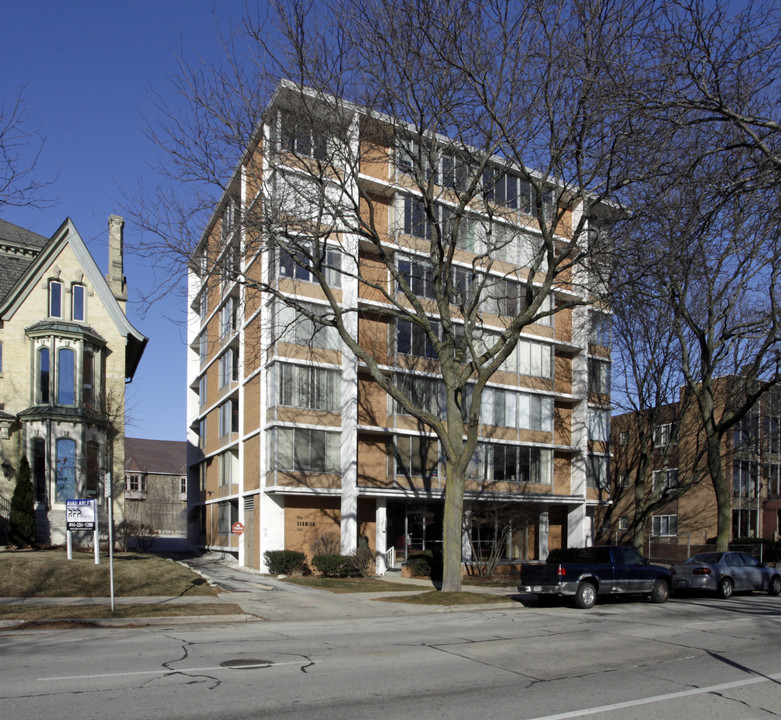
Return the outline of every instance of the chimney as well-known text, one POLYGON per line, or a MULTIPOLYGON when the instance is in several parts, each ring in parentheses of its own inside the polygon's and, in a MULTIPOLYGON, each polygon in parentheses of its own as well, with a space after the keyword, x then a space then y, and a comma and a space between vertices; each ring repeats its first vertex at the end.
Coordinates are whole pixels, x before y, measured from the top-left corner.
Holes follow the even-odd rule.
POLYGON ((108 285, 114 296, 120 303, 123 310, 125 309, 124 304, 127 300, 126 281, 123 270, 123 235, 124 219, 116 214, 108 217, 109 237, 108 272, 106 278, 108 285))

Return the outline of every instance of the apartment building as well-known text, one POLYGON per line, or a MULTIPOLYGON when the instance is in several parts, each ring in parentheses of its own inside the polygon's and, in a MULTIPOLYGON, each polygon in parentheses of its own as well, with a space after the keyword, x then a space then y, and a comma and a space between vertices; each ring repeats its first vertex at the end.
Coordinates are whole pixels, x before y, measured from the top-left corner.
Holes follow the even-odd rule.
MULTIPOLYGON (((409 129, 404 153, 398 148, 399 123, 338 102, 338 132, 331 103, 324 102, 322 122, 318 122, 318 97, 283 82, 269 103, 253 144, 247 149, 195 252, 189 279, 188 427, 192 545, 234 554, 243 565, 264 569, 264 551, 290 548, 310 555, 309 544, 320 535, 338 533, 344 552, 365 543, 379 554, 378 570, 418 549, 441 547, 446 464, 435 433, 379 384, 385 377, 433 418, 445 417, 440 358, 419 323, 404 320, 404 308, 417 299, 438 328, 442 323, 427 255, 468 173, 465 160, 442 137, 428 142, 424 164, 441 205, 426 210, 413 176, 421 164, 421 147, 409 129), (310 231, 318 251, 299 243, 293 251, 285 238, 310 231), (328 321, 338 312, 345 334, 328 321), (403 284, 408 289, 405 305, 396 299, 403 284), (353 338, 361 345, 358 355, 348 347, 353 338)), ((610 349, 605 314, 578 302, 571 273, 543 302, 538 320, 525 327, 517 346, 487 383, 479 410, 479 442, 466 473, 463 554, 465 563, 481 548, 470 542, 470 516, 481 503, 500 503, 510 511, 512 526, 500 554, 507 561, 546 557, 549 548, 589 543, 608 459, 610 349)), ((518 311, 522 282, 545 271, 532 249, 541 232, 535 225, 533 189, 496 158, 480 175, 492 179, 471 203, 452 241, 453 314, 465 316, 472 286, 488 287, 475 314, 485 337, 496 337, 518 311)), ((576 207, 563 212, 557 231, 566 240, 579 212, 576 207)), ((546 212, 555 212, 553 193, 546 193, 546 212)))
MULTIPOLYGON (((696 406, 680 401, 658 409, 658 420, 650 436, 649 464, 644 478, 637 478, 639 452, 638 427, 633 412, 612 418, 612 483, 608 492, 613 504, 609 512, 601 511, 600 529, 602 538, 630 542, 635 524, 640 523, 644 529, 647 543, 677 546, 677 555, 682 556, 713 544, 717 533, 717 506, 713 486, 707 471, 702 430, 696 406), (637 482, 643 482, 639 492, 649 510, 646 514, 638 513, 637 482)), ((745 538, 778 539, 781 531, 781 393, 772 389, 764 395, 751 410, 724 438, 722 444, 722 465, 731 488, 732 539, 745 538)), ((716 383, 716 406, 719 413, 741 389, 736 377, 724 377, 716 383)))
POLYGON ((135 329, 126 316, 127 287, 123 269, 123 219, 117 216, 109 217, 109 268, 105 278, 70 219, 66 219, 50 238, 0 220, 0 458, 2 462, 0 497, 10 500, 13 491, 15 472, 23 455, 29 460, 34 485, 39 543, 64 544, 66 500, 96 498, 101 522, 107 521, 107 507, 102 486, 109 476, 113 482, 115 518, 121 520, 124 504, 124 410, 126 382, 132 380, 148 339, 135 329))

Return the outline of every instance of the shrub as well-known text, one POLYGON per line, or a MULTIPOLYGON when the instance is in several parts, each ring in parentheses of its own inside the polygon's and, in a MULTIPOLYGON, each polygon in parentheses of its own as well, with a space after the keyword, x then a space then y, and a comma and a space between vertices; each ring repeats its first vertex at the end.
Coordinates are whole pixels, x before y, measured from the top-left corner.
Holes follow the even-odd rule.
POLYGON ((409 554, 406 564, 406 566, 413 577, 430 577, 432 572, 433 558, 433 553, 430 551, 417 551, 409 554))
POLYGON ((22 546, 34 545, 37 539, 37 532, 33 488, 30 468, 27 458, 23 456, 16 474, 16 483, 10 505, 9 528, 9 538, 12 544, 22 546))
POLYGON ((350 567, 353 572, 358 575, 365 578, 374 575, 375 567, 375 553, 366 545, 359 545, 355 552, 347 558, 350 567))
POLYGON ((312 564, 324 577, 345 577, 349 575, 351 570, 351 558, 338 554, 319 554, 312 557, 312 564))
POLYGON ((279 575, 304 574, 308 569, 304 553, 298 551, 288 550, 264 551, 264 558, 270 573, 279 575))
POLYGON ((136 548, 142 552, 148 552, 152 547, 158 533, 148 525, 138 521, 124 519, 114 528, 114 539, 115 543, 120 550, 125 551, 129 549, 132 539, 136 548))
POLYGON ((317 536, 310 544, 310 550, 313 556, 324 555, 340 555, 341 551, 341 544, 340 535, 335 532, 329 532, 317 536))

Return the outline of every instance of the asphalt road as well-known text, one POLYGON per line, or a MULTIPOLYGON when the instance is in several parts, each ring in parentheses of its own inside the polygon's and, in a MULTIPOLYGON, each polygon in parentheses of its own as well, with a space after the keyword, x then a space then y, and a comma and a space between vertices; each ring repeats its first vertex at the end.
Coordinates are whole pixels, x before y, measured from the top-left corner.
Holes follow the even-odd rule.
MULTIPOLYGON (((364 601, 369 617, 353 608, 346 618, 332 617, 330 598, 323 616, 238 624, 190 625, 133 629, 97 629, 10 631, 0 633, 0 719, 9 720, 32 718, 138 720, 157 718, 197 720, 381 718, 387 720, 414 718, 512 718, 517 720, 567 718, 638 719, 652 718, 729 719, 781 717, 781 598, 750 594, 725 601, 703 597, 672 600, 664 605, 624 601, 601 603, 589 612, 562 605, 543 608, 518 606, 452 613, 407 611, 394 604, 364 601)), ((301 596, 314 608, 322 607, 312 593, 301 596)))

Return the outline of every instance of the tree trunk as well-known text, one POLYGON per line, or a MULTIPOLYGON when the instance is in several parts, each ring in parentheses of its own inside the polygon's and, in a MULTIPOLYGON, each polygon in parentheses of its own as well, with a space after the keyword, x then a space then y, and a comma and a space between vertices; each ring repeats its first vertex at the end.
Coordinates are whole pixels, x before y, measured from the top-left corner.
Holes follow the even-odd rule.
POLYGON ((447 461, 445 465, 446 477, 446 483, 442 537, 443 543, 443 573, 441 591, 456 592, 461 591, 462 573, 463 502, 465 479, 465 472, 457 472, 454 467, 454 463, 447 461))

